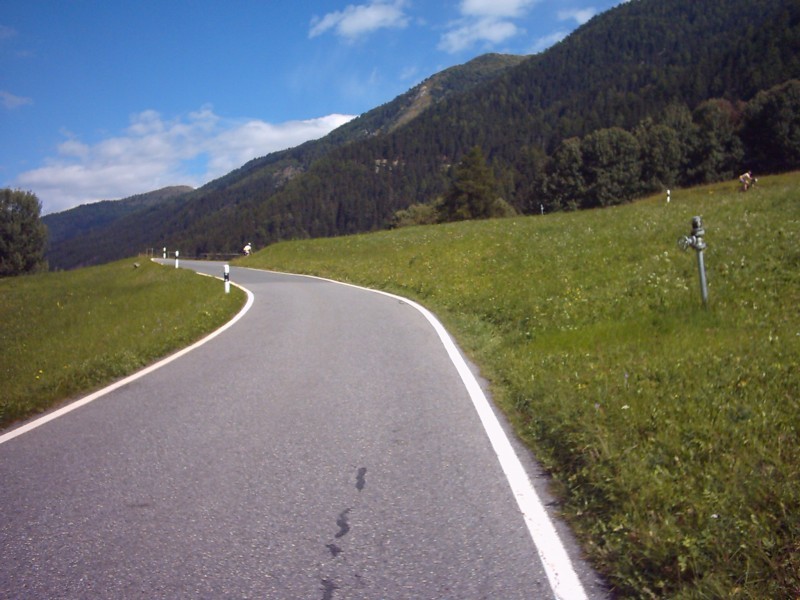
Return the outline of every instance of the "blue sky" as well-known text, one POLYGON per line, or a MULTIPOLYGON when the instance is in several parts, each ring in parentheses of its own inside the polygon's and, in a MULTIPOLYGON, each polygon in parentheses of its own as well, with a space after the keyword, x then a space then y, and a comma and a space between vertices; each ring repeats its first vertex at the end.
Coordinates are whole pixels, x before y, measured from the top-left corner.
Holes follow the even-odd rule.
POLYGON ((234 169, 254 158, 322 136, 348 120, 393 99, 434 73, 487 52, 530 54, 542 51, 597 14, 619 4, 620 0, 295 0, 4 0, 0 7, 0 186, 33 191, 43 203, 43 213, 60 211, 83 203, 120 198, 180 183, 197 187, 234 169))

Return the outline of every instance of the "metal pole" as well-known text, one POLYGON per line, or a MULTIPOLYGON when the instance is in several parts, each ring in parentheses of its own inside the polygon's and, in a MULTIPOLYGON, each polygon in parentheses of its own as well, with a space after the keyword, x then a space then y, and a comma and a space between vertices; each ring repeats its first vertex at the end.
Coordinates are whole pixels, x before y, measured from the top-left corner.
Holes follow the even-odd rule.
POLYGON ((704 263, 703 249, 698 249, 697 255, 698 257, 698 262, 700 282, 702 300, 705 307, 707 307, 708 303, 708 292, 706 274, 704 263))
POLYGON ((708 304, 708 291, 703 252, 706 249, 707 245, 704 239, 705 232, 701 216, 695 216, 692 220, 692 236, 684 236, 678 240, 678 244, 684 251, 691 247, 697 251, 702 301, 706 308, 708 304))

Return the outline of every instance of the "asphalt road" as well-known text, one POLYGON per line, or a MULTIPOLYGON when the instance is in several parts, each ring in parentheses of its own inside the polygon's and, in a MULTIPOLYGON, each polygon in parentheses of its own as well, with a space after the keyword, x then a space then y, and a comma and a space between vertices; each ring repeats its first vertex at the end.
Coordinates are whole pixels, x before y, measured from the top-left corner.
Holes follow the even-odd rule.
MULTIPOLYGON (((243 598, 276 599, 504 599, 605 597, 601 585, 579 558, 562 524, 555 524, 568 563, 560 559, 550 537, 544 549, 533 542, 538 526, 516 500, 524 495, 512 487, 462 377, 430 322, 413 305, 400 299, 316 279, 234 268, 230 278, 253 292, 253 306, 240 320, 215 338, 155 370, 21 435, 0 437, 0 598, 243 598)), ((521 464, 546 504, 544 480, 525 451, 511 441, 521 464)), ((183 266, 222 275, 222 265, 181 262, 183 266)))

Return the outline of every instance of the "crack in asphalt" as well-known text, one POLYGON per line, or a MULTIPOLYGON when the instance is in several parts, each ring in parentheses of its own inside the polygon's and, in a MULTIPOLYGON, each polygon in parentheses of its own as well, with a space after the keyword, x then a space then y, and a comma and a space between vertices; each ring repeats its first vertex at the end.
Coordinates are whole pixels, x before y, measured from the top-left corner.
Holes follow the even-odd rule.
POLYGON ((365 477, 367 470, 364 466, 358 469, 356 483, 356 487, 359 492, 363 490, 366 484, 365 477))
POLYGON ((339 589, 335 584, 335 583, 326 579, 322 579, 323 596, 321 600, 333 600, 333 596, 335 591, 339 589))
MULTIPOLYGON (((353 508, 347 508, 341 512, 336 520, 336 524, 340 529, 334 536, 335 539, 340 539, 349 533, 350 529, 349 518, 349 514, 353 508)), ((321 582, 323 593, 322 600, 333 600, 335 592, 340 589, 331 578, 322 578, 321 582)), ((365 488, 367 467, 361 467, 357 469, 356 478, 356 482, 355 486, 359 493, 365 488)), ((335 560, 344 551, 340 546, 335 543, 330 543, 325 546, 335 560)))
POLYGON ((348 521, 348 515, 352 509, 348 508, 341 513, 337 519, 336 524, 340 527, 339 531, 335 534, 335 538, 340 538, 346 535, 350 531, 350 527, 348 521))

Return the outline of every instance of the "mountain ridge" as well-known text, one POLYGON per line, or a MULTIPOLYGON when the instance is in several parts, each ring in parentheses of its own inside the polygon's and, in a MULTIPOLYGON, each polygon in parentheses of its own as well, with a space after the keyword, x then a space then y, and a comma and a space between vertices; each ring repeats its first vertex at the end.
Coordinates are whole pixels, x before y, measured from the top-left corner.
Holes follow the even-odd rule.
POLYGON ((42 221, 48 228, 50 244, 59 243, 86 233, 94 229, 101 228, 131 213, 141 209, 155 206, 169 199, 194 191, 194 187, 182 185, 175 185, 117 200, 104 200, 92 203, 83 204, 67 210, 42 216, 42 221))
MULTIPOLYGON (((523 214, 543 206, 555 211, 582 204, 554 191, 556 152, 564 140, 615 127, 629 131, 650 119, 652 128, 688 127, 673 132, 686 147, 677 172, 686 184, 730 176, 738 155, 732 154, 725 166, 698 168, 715 149, 698 136, 727 110, 731 127, 758 92, 800 76, 800 6, 789 0, 721 0, 712 6, 687 0, 634 0, 600 14, 544 53, 509 60, 492 54, 435 75, 392 101, 350 121, 324 138, 254 160, 161 209, 139 211, 123 218, 70 248, 73 254, 119 258, 148 246, 179 245, 186 253, 231 252, 250 240, 259 246, 283 239, 347 234, 384 228, 394 212, 415 203, 430 203, 446 190, 448 168, 476 144, 482 148, 498 178, 499 194, 523 214), (454 90, 429 102, 426 97, 437 76, 447 74, 454 90), (716 98, 726 102, 707 110, 702 104, 716 98), (490 70, 481 75, 485 60, 490 70)), ((581 176, 597 177, 594 171, 581 176)))

